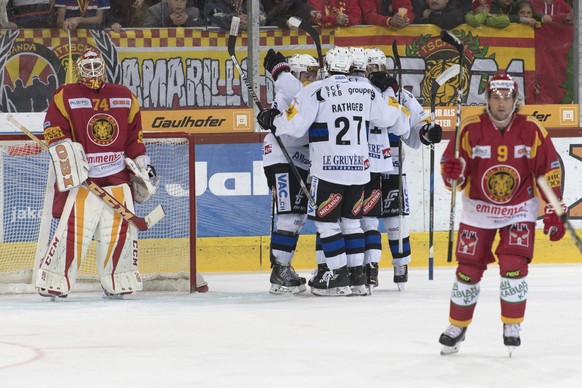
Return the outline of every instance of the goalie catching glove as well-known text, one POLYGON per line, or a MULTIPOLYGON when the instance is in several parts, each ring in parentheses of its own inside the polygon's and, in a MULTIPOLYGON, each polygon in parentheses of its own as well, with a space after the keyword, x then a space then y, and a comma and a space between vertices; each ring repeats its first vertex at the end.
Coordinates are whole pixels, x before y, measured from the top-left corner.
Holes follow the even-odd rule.
MULTIPOLYGON (((550 241, 557 241, 561 240, 564 236, 566 231, 563 223, 558 215, 555 211, 551 204, 548 203, 545 208, 545 214, 543 220, 544 227, 543 232, 544 234, 549 235, 550 241)), ((566 213, 566 207, 561 201, 562 213, 566 213)))
POLYGON ((149 165, 151 161, 148 155, 140 155, 133 160, 129 158, 126 158, 125 162, 127 166, 133 174, 130 174, 130 182, 135 202, 142 203, 148 200, 151 196, 155 194, 156 190, 159 185, 159 179, 153 166, 149 165))
POLYGON ((55 177, 57 188, 60 192, 68 191, 79 186, 88 178, 89 166, 83 147, 80 143, 72 142, 69 138, 49 145, 48 149, 55 171, 55 177))

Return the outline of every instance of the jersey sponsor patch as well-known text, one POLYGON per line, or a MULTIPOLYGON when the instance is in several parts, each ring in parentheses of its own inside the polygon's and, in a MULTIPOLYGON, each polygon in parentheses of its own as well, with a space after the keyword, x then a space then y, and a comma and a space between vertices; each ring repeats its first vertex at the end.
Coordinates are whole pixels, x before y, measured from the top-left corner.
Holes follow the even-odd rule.
POLYGON ((474 159, 476 158, 487 159, 491 158, 491 146, 475 146, 472 150, 472 158, 474 159))
POLYGON ((280 173, 275 175, 276 188, 277 198, 277 204, 279 212, 291 211, 292 209, 290 197, 289 174, 287 173, 280 173))
POLYGON ((367 162, 369 168, 369 163, 368 159, 364 156, 360 155, 323 155, 322 169, 330 171, 332 170, 343 171, 362 171, 366 168, 365 163, 367 162))
POLYGON ((492 202, 500 204, 509 202, 513 196, 516 188, 519 187, 520 181, 520 177, 518 172, 514 167, 507 165, 497 165, 490 168, 483 174, 482 183, 482 189, 485 194, 492 202))
POLYGON ((363 214, 366 215, 373 209, 380 200, 381 198, 381 190, 373 190, 371 194, 368 198, 365 198, 363 205, 363 214))
POLYGON ((363 205, 364 201, 364 193, 363 191, 360 197, 356 202, 352 208, 352 212, 351 210, 352 215, 357 216, 362 212, 363 205))
POLYGON ((59 127, 49 127, 44 130, 44 137, 46 142, 49 143, 53 140, 56 139, 64 137, 63 133, 59 127))
POLYGON ((531 154, 531 147, 523 145, 516 145, 514 148, 514 158, 516 158, 525 157, 530 158, 531 154))
POLYGON ((472 256, 475 255, 477 244, 479 239, 475 231, 468 230, 464 229, 459 237, 458 247, 457 252, 472 256))
POLYGON ((323 218, 338 206, 339 206, 343 198, 342 194, 336 193, 331 193, 329 198, 322 202, 319 206, 317 211, 317 215, 321 218, 323 218))
POLYGON ((110 98, 110 106, 113 108, 131 108, 132 102, 130 98, 110 98))
POLYGON ((90 99, 86 98, 74 98, 68 100, 69 105, 71 109, 73 109, 92 108, 92 105, 90 99))
POLYGON ((552 188, 560 187, 562 179, 561 170, 562 169, 558 168, 547 172, 545 175, 546 180, 548 181, 548 185, 552 188))
POLYGON ((294 104, 292 103, 285 111, 286 117, 288 121, 292 119, 298 112, 298 110, 296 109, 294 104))

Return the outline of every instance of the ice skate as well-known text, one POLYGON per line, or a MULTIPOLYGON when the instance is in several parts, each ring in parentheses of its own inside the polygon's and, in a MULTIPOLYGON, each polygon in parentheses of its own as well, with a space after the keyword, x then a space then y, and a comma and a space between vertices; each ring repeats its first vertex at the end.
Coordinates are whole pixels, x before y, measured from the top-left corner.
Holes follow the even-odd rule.
POLYGON ((319 271, 312 280, 311 291, 314 295, 323 296, 346 296, 351 295, 352 292, 349 285, 349 274, 346 266, 333 270, 329 270, 325 272, 319 271))
POLYGON ((320 277, 324 275, 322 274, 330 270, 329 269, 325 263, 321 263, 323 264, 318 264, 317 269, 315 269, 312 273, 313 276, 310 278, 308 282, 307 281, 308 286, 312 287, 314 279, 321 273, 320 277))
POLYGON ((403 291, 404 289, 405 284, 408 280, 408 268, 407 264, 402 266, 395 266, 394 269, 394 276, 393 278, 394 284, 395 282, 397 286, 399 291, 403 291))
POLYGON ((461 327, 454 325, 450 325, 441 335, 438 342, 444 345, 441 351, 440 355, 446 355, 453 354, 458 352, 460 348, 461 342, 465 340, 465 335, 468 327, 461 327))
POLYGON ((378 270, 378 263, 372 262, 365 265, 366 285, 368 289, 368 293, 371 295, 373 291, 373 289, 379 285, 378 276, 379 271, 378 270))
POLYGON ((504 345, 507 346, 509 353, 509 357, 512 357, 512 352, 516 347, 520 346, 521 342, 519 334, 520 328, 520 324, 503 324, 503 335, 504 345))
POLYGON ((61 293, 56 291, 50 290, 43 288, 37 288, 38 293, 40 296, 47 297, 51 299, 51 301, 56 302, 57 300, 67 298, 68 294, 61 293))
POLYGON ((354 296, 365 296, 369 294, 366 287, 366 278, 364 272, 364 265, 361 266, 349 267, 349 282, 350 288, 352 292, 351 295, 354 296))
POLYGON ((104 299, 120 300, 124 299, 124 294, 114 294, 109 292, 104 288, 102 287, 103 292, 102 297, 104 299))
POLYGON ((287 266, 276 264, 274 264, 271 273, 270 280, 271 286, 269 292, 272 294, 282 295, 280 294, 297 294, 306 291, 306 282, 305 278, 299 276, 295 271, 291 265, 287 266))

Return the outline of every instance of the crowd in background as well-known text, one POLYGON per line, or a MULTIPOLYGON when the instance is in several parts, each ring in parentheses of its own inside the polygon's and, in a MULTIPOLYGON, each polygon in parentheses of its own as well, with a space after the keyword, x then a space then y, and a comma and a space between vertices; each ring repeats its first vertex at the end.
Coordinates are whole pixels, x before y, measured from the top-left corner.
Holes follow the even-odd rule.
MULTIPOLYGON (((404 28, 412 24, 433 24, 445 29, 451 29, 463 23, 476 27, 483 25, 496 28, 504 28, 513 23, 521 23, 536 28, 545 23, 569 23, 573 21, 572 0, 260 0, 258 21, 261 26, 288 28, 287 20, 294 15, 316 26, 330 28, 359 25, 373 25, 404 28)), ((233 15, 241 18, 240 28, 245 29, 248 23, 246 0, 0 0, 0 27, 12 29, 25 28, 62 28, 66 30, 85 29, 111 29, 117 32, 125 28, 180 27, 217 27, 228 30, 233 15)))

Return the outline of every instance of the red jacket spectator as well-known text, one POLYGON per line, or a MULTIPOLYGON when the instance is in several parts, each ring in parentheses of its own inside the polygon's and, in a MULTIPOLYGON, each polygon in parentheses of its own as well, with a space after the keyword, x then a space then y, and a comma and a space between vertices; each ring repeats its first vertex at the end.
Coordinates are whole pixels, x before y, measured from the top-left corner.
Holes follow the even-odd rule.
POLYGON ((409 23, 413 23, 414 19, 414 15, 412 5, 410 0, 392 0, 390 5, 383 10, 383 4, 388 3, 384 0, 359 0, 359 2, 363 16, 363 22, 368 25, 388 26, 392 16, 397 13, 400 8, 406 8, 407 12, 406 16, 409 20, 409 23))
POLYGON ((542 14, 551 16, 553 22, 563 23, 572 22, 573 13, 571 7, 567 4, 565 0, 555 0, 551 1, 539 0, 530 0, 534 6, 534 14, 542 14))
POLYGON ((308 0, 308 3, 312 6, 314 10, 321 13, 321 17, 316 19, 316 24, 321 27, 351 26, 361 24, 362 20, 362 13, 359 5, 358 0, 308 0))

